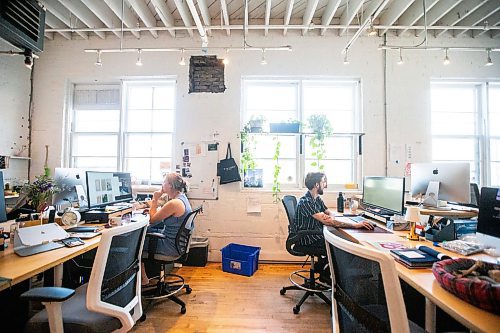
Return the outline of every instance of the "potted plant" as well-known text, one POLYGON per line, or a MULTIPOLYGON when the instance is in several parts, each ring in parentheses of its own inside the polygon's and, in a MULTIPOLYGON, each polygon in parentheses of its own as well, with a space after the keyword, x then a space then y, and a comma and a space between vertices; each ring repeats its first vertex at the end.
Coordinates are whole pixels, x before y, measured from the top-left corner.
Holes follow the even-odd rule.
POLYGON ((270 132, 273 133, 299 133, 300 131, 300 127, 301 123, 297 120, 290 119, 285 122, 277 123, 270 123, 270 132))
POLYGON ((275 162, 274 166, 273 181, 272 189, 273 195, 273 202, 277 204, 280 200, 280 192, 281 192, 280 188, 279 175, 281 170, 281 166, 279 164, 279 159, 281 143, 277 137, 274 138, 275 142, 275 152, 273 158, 275 162))
POLYGON ((266 118, 262 115, 252 115, 245 128, 248 128, 249 133, 261 133, 263 132, 263 128, 266 118))
POLYGON ((58 191, 58 189, 55 185, 53 180, 48 176, 46 175, 42 175, 35 178, 37 179, 30 184, 25 184, 22 189, 21 192, 27 199, 32 208, 37 212, 41 212, 46 206, 50 205, 52 199, 52 195, 58 191))
POLYGON ((312 149, 312 155, 315 159, 310 166, 317 167, 319 171, 324 171, 324 165, 320 163, 326 154, 326 150, 324 145, 324 141, 326 137, 332 134, 332 127, 328 118, 323 114, 315 114, 308 117, 308 126, 314 134, 310 141, 310 145, 312 149))

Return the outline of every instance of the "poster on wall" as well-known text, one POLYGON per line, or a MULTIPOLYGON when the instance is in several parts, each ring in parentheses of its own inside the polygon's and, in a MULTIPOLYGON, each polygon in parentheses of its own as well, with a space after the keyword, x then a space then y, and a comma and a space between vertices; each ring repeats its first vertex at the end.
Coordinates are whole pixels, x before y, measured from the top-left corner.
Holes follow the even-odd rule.
POLYGON ((188 198, 192 199, 211 200, 217 200, 218 198, 217 164, 219 158, 218 153, 218 142, 197 142, 191 143, 183 142, 181 153, 182 151, 181 165, 178 165, 178 169, 182 175, 189 184, 189 190, 187 194, 188 198))

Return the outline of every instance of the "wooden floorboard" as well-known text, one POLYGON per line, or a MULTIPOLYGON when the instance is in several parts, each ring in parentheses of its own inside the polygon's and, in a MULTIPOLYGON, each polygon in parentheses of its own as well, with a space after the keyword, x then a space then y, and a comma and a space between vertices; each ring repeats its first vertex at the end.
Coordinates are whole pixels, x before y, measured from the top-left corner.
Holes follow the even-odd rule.
POLYGON ((180 306, 169 300, 154 303, 146 313, 147 317, 145 321, 137 323, 132 332, 268 332, 331 332, 330 307, 317 297, 310 297, 301 308, 301 313, 294 315, 292 309, 302 295, 302 291, 288 291, 284 296, 280 295, 280 289, 284 286, 290 285, 288 278, 291 272, 301 268, 297 265, 287 264, 259 264, 259 268, 252 277, 249 277, 223 272, 220 263, 210 263, 205 267, 183 267, 174 272, 183 276, 190 285, 193 290, 191 294, 181 294, 180 298, 186 302, 187 311, 185 315, 180 314, 180 306))

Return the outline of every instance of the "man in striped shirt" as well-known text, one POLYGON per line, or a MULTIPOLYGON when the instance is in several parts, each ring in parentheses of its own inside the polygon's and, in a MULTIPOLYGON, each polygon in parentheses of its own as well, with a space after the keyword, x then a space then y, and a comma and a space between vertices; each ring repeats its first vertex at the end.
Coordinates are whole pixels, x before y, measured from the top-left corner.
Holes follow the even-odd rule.
POLYGON ((292 228, 292 232, 303 230, 318 230, 318 234, 306 236, 300 240, 300 245, 311 247, 325 248, 325 240, 322 233, 323 225, 345 228, 359 228, 374 229, 373 225, 367 221, 356 223, 348 223, 335 220, 331 211, 326 206, 320 196, 323 194, 323 190, 327 187, 327 179, 324 173, 320 172, 311 172, 306 175, 305 184, 308 190, 305 194, 299 201, 296 209, 295 222, 292 228))

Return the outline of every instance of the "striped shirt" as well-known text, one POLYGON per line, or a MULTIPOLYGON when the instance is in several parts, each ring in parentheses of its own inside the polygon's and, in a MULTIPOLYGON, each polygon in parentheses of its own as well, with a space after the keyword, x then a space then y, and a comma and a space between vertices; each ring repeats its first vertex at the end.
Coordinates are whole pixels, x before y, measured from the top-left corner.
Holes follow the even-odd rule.
MULTIPOLYGON (((324 212, 328 209, 319 195, 314 199, 308 190, 305 195, 301 197, 297 205, 295 219, 294 227, 292 231, 294 232, 302 230, 316 230, 323 231, 323 224, 312 216, 317 213, 324 212)), ((300 244, 305 246, 310 245, 320 240, 324 240, 323 235, 310 235, 300 240, 300 244)))

